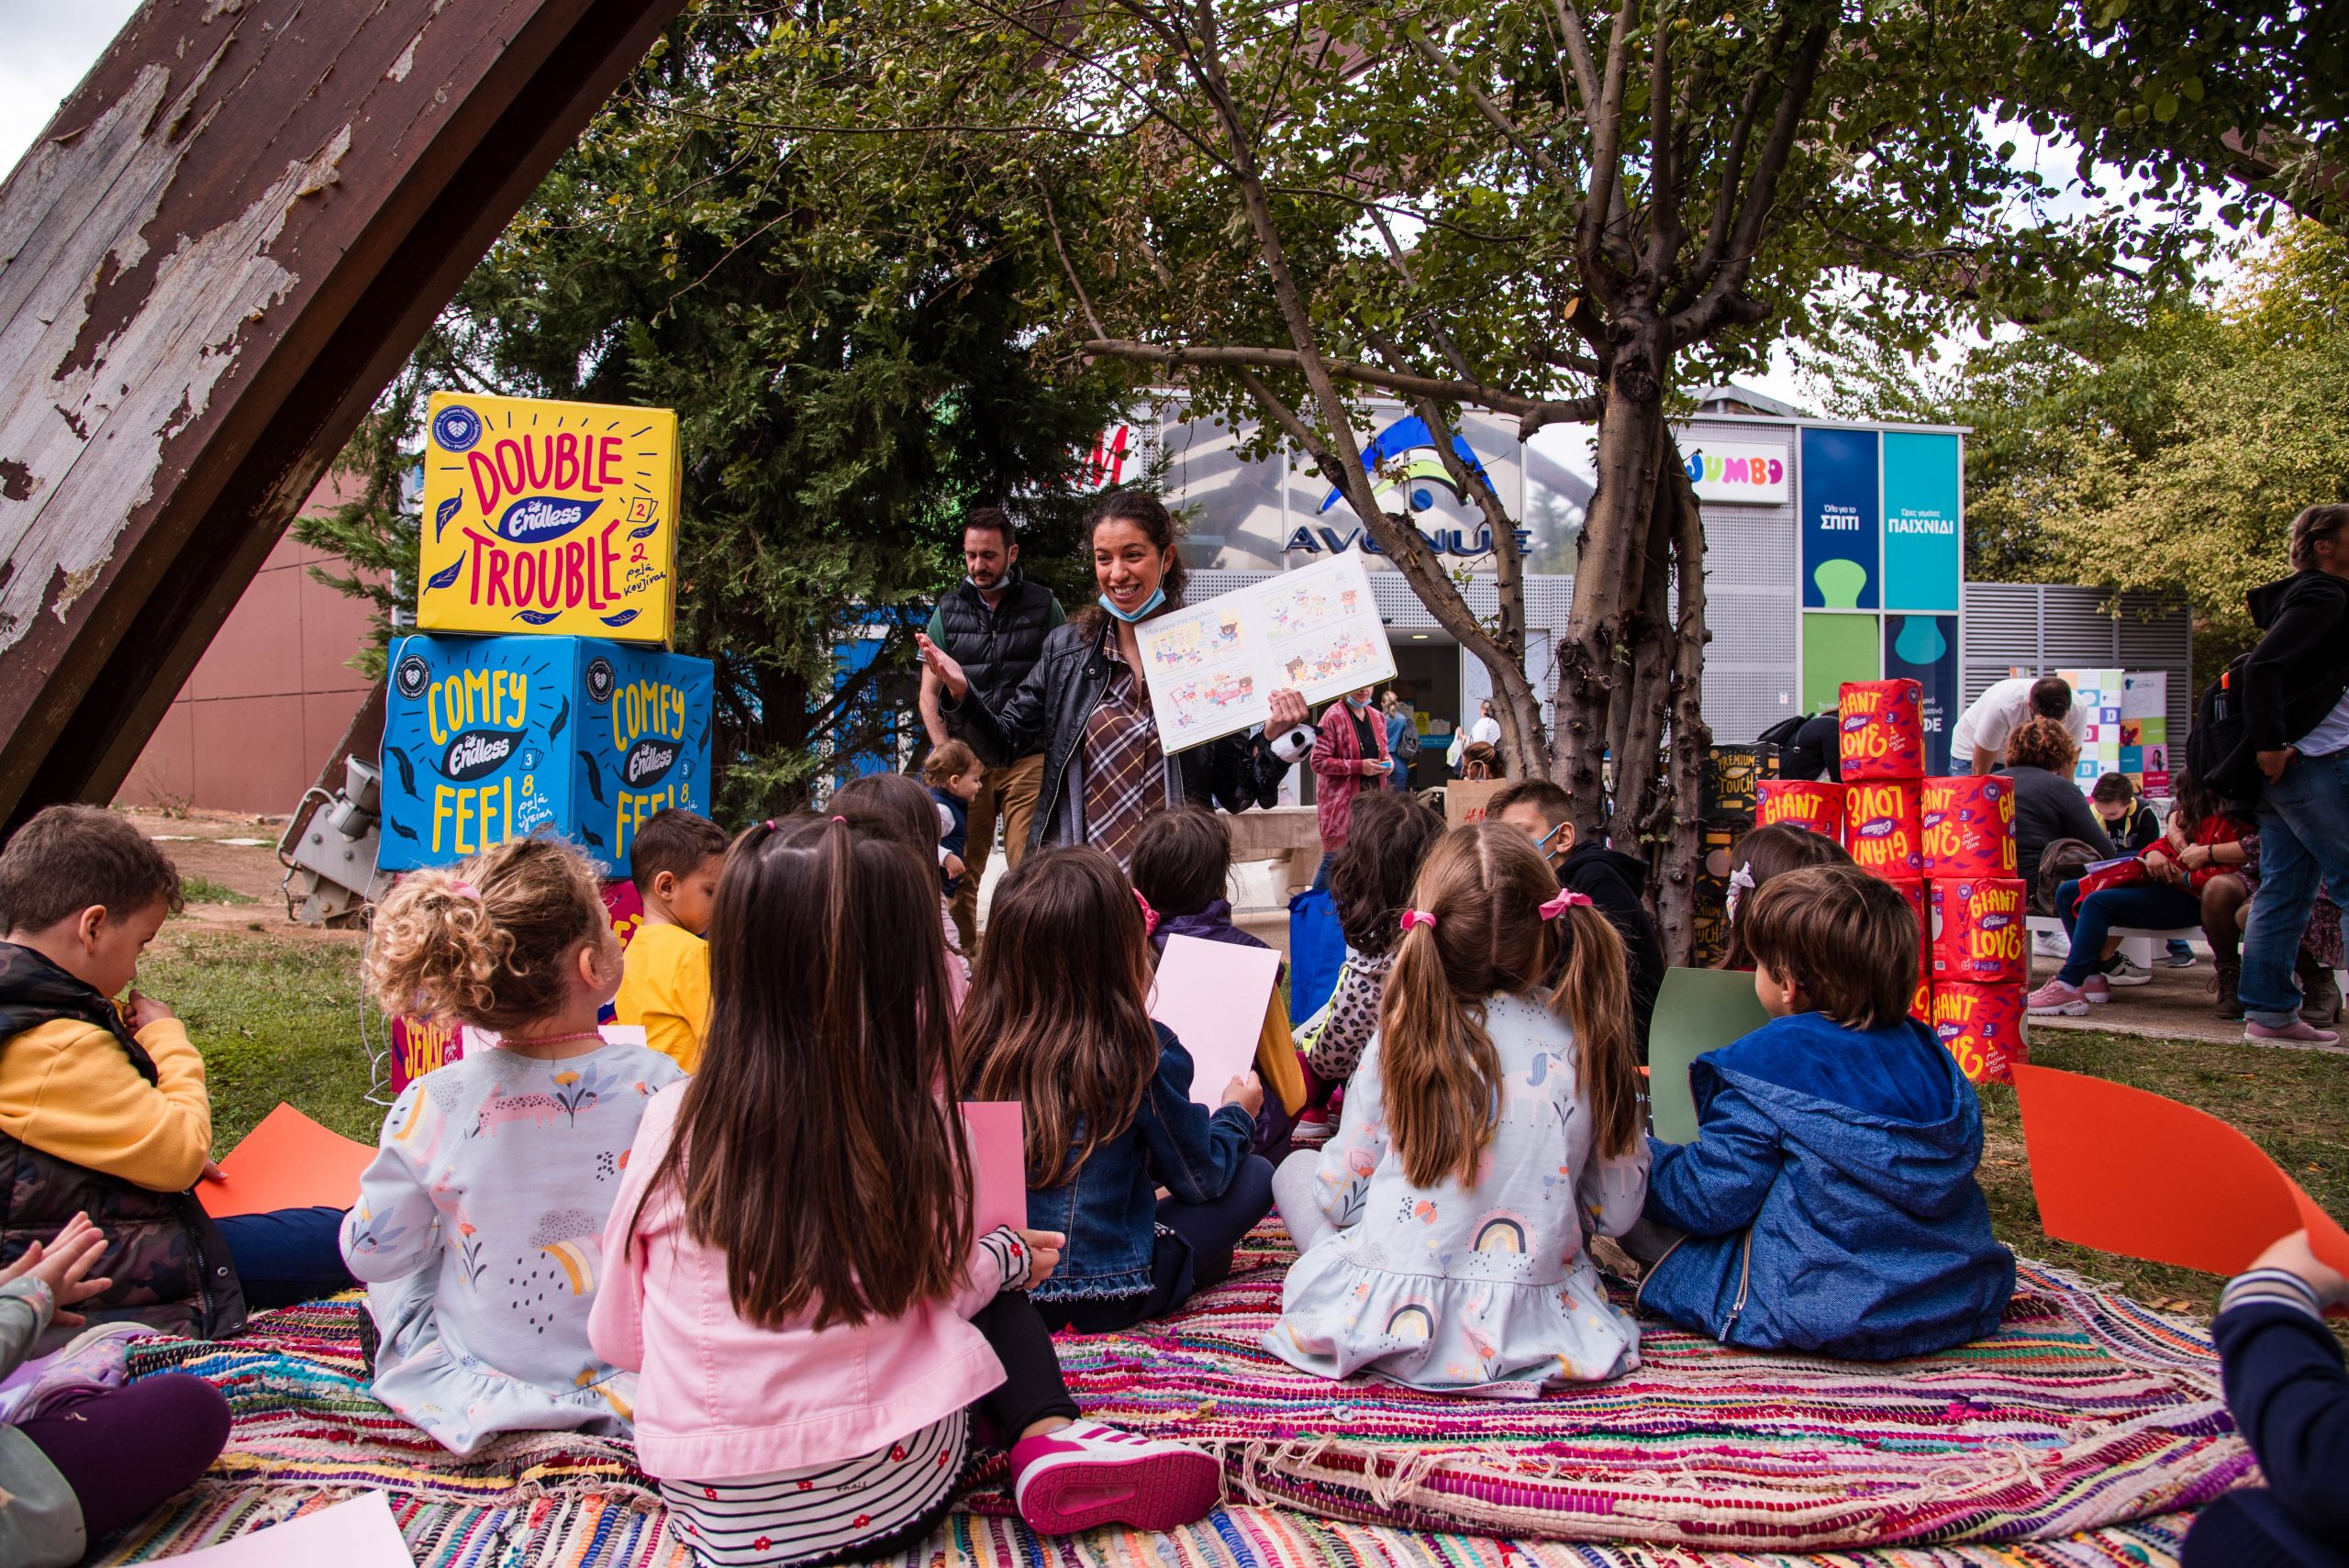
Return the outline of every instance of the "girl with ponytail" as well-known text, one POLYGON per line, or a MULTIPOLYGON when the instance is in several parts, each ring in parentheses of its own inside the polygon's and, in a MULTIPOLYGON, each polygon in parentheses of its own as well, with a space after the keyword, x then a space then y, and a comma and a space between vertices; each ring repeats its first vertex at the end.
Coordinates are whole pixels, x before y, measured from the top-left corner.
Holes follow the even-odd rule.
POLYGON ((1266 1344, 1288 1362, 1337 1380, 1363 1371, 1437 1393, 1516 1391, 1615 1376, 1638 1366, 1636 1325, 1610 1306, 1585 1245, 1592 1235, 1620 1236, 1641 1217, 1649 1156, 1640 1126, 1626 950, 1609 920, 1583 895, 1564 891, 1521 830, 1490 823, 1453 828, 1429 852, 1406 908, 1378 1028, 1351 1084, 1340 1130, 1322 1151, 1294 1153, 1275 1176, 1275 1199, 1302 1254, 1284 1283, 1284 1314, 1266 1344))
POLYGON ((635 1428, 639 1454, 700 1568, 863 1561, 915 1546, 940 1523, 982 1456, 974 1413, 1008 1445, 1016 1505, 1031 1529, 1052 1535, 1113 1522, 1168 1530, 1204 1516, 1219 1494, 1219 1466, 1205 1452, 1080 1421, 1030 1289, 1053 1273, 1063 1236, 1002 1225, 974 1236, 973 1175, 951 1089, 958 1078, 934 860, 888 831, 862 828, 845 815, 773 821, 744 832, 729 853, 713 915, 710 1020, 698 1074, 655 1095, 621 1169, 591 1329, 601 1354, 639 1373, 635 1428))

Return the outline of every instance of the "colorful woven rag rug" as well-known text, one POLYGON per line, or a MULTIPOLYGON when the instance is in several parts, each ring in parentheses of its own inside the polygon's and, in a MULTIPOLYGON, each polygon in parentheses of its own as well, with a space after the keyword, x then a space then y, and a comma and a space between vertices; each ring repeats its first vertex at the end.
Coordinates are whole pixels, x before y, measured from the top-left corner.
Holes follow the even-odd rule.
MULTIPOLYGON (((1378 1384, 1330 1385, 1296 1372, 1257 1348, 1276 1314, 1287 1243, 1270 1229, 1252 1238, 1232 1280, 1150 1331, 1060 1341, 1070 1385, 1089 1415, 1215 1448, 1227 1465, 1230 1507, 1169 1538, 1109 1531, 1046 1545, 1019 1525, 999 1485, 987 1485, 902 1568, 1057 1562, 1064 1568, 1305 1568, 1324 1563, 1738 1566, 1809 1551, 1817 1563, 2154 1564, 2173 1561, 2188 1512, 2251 1473, 2252 1462, 2223 1412, 2214 1354, 2197 1332, 2029 1264, 2000 1334, 1957 1352, 1880 1367, 1741 1353, 1661 1325, 1643 1325, 1643 1369, 1627 1378, 1522 1404, 1437 1398, 1378 1384)), ((566 1434, 518 1435, 469 1460, 457 1460, 384 1411, 364 1391, 353 1299, 272 1313, 231 1343, 144 1340, 133 1355, 137 1371, 191 1370, 220 1385, 237 1413, 231 1445, 202 1488, 103 1547, 95 1562, 141 1562, 216 1541, 370 1487, 387 1491, 421 1568, 690 1568, 627 1443, 566 1434)))

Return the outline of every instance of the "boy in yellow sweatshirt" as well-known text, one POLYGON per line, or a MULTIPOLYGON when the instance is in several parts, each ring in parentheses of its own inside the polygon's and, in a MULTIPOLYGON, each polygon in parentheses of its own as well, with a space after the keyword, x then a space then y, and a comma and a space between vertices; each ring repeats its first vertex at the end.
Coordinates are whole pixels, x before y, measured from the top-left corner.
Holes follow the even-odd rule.
POLYGON ((649 1047, 674 1058, 688 1073, 696 1068, 709 1010, 708 948, 705 938, 729 841, 725 832, 705 817, 677 808, 663 808, 644 822, 634 837, 629 854, 631 878, 643 906, 642 921, 627 948, 622 982, 614 1003, 617 1022, 645 1027, 649 1047))
POLYGON ((340 1210, 290 1210, 213 1222, 192 1193, 196 1181, 217 1173, 209 1162, 212 1129, 203 1061, 172 1009, 131 988, 140 953, 183 901, 173 862, 128 820, 96 806, 50 806, 33 817, 0 851, 0 1163, 14 1170, 14 1198, 0 1223, 0 1266, 54 1239, 78 1212, 103 1216, 107 1247, 94 1273, 112 1284, 83 1309, 92 1321, 128 1320, 199 1337, 219 1337, 241 1328, 247 1306, 281 1306, 349 1287, 336 1240, 340 1210))

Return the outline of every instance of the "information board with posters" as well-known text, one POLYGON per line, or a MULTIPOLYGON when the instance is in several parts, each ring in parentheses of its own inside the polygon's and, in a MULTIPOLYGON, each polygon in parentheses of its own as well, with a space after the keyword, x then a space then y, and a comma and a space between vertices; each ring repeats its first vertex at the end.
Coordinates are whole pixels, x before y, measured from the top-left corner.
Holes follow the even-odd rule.
POLYGON ((673 410, 439 393, 429 397, 424 461, 417 626, 426 631, 570 634, 665 646, 671 637, 674 605, 674 554, 681 487, 676 417, 673 410))

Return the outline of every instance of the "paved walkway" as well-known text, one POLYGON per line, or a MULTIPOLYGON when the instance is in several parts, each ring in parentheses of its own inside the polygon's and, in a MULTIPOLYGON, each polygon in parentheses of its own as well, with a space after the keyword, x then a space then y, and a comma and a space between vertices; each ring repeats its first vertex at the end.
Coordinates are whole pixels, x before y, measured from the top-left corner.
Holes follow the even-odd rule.
MULTIPOLYGON (((2213 971, 2208 955, 2199 952, 2192 969, 2172 969, 2156 962, 2148 985, 2115 989, 2112 1002, 2093 1006, 2085 1018, 2032 1018, 2031 1029, 2087 1029, 2141 1036, 2252 1043, 2245 1040, 2242 1022, 2219 1019, 2214 1013, 2213 971)), ((2058 960, 2034 954, 2033 985, 2045 982, 2061 966, 2058 960)), ((2349 1045, 2330 1047, 2278 1045, 2275 1049, 2304 1050, 2349 1056, 2349 1045)))

